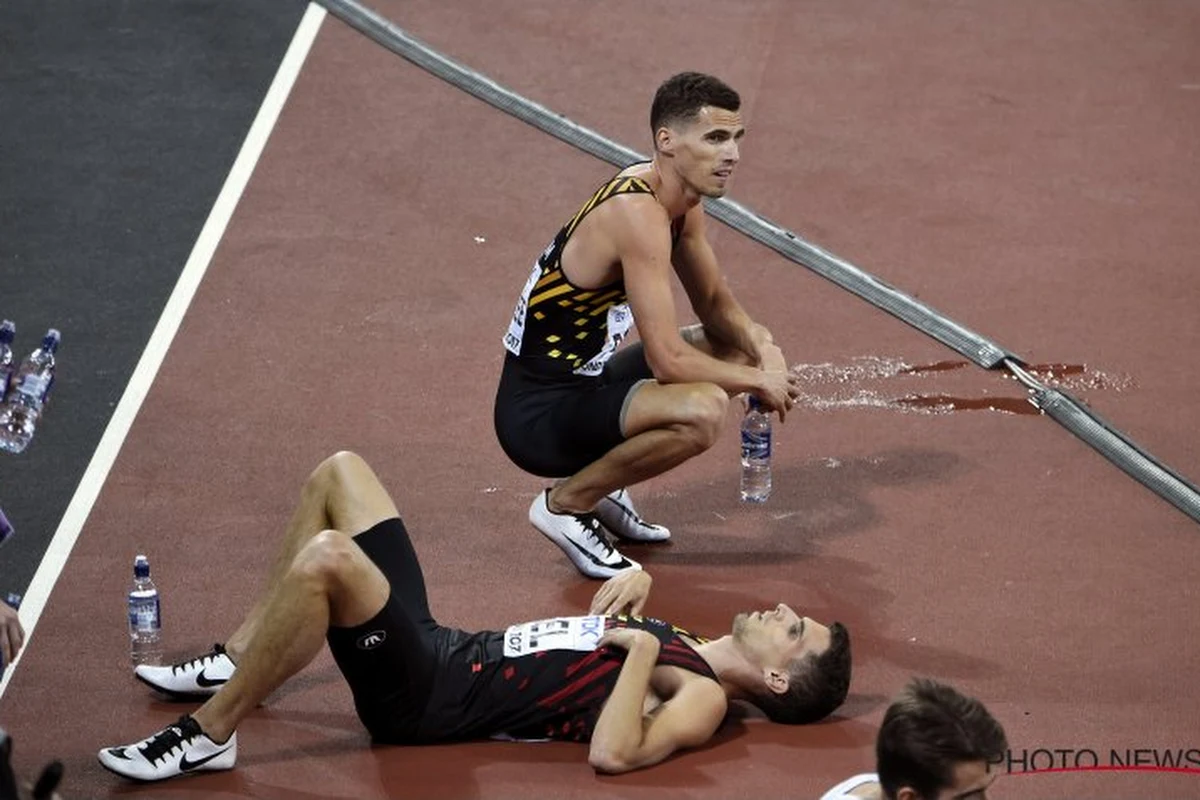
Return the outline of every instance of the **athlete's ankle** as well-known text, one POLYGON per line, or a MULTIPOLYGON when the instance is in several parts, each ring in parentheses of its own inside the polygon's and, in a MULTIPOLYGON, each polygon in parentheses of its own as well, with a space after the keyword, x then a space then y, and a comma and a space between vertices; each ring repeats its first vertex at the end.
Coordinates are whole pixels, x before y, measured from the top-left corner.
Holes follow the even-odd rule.
POLYGON ((216 744, 220 745, 227 742, 235 731, 234 727, 220 724, 215 720, 207 719, 204 715, 202 710, 199 710, 191 716, 204 735, 216 744))
POLYGON ((552 514, 561 515, 590 513, 592 509, 580 507, 577 503, 568 502, 562 503, 556 495, 559 489, 559 485, 556 485, 547 491, 547 508, 552 514))
POLYGON ((248 646, 231 640, 222 645, 223 653, 236 665, 241 659, 248 646))

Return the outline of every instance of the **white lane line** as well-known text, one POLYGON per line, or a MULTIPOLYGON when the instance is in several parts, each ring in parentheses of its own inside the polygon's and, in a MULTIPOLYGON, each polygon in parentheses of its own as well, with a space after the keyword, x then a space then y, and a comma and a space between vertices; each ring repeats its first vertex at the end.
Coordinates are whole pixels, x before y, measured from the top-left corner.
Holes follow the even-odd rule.
MULTIPOLYGON (((27 637, 22 653, 27 651, 41 613, 148 392, 258 161, 326 15, 322 7, 310 2, 250 129, 158 322, 70 503, 24 596, 19 615, 27 637)), ((7 669, 0 683, 1 697, 20 662, 20 655, 7 669)))

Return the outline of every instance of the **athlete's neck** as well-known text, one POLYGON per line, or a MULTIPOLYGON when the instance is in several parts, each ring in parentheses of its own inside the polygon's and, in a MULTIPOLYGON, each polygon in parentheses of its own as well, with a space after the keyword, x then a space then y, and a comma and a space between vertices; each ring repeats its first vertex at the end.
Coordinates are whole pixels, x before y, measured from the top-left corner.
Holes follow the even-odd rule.
POLYGON ((674 220, 682 216, 701 202, 702 197, 699 193, 687 186, 679 176, 671 170, 669 163, 665 163, 657 153, 649 166, 651 174, 648 179, 660 204, 666 209, 670 218, 674 220))
POLYGON ((694 649, 708 664, 731 699, 747 699, 750 695, 744 687, 752 685, 754 681, 761 681, 762 677, 761 673, 747 658, 732 636, 728 634, 720 638, 697 645, 694 649))

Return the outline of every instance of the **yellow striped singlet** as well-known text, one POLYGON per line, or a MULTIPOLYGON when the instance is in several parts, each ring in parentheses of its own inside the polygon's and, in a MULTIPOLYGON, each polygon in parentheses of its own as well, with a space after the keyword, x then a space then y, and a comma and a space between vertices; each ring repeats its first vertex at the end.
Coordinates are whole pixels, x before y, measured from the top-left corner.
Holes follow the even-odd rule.
POLYGON ((507 350, 525 360, 534 359, 550 366, 553 372, 569 371, 578 375, 598 375, 628 332, 634 320, 628 305, 623 278, 596 289, 583 289, 571 283, 562 271, 561 256, 570 236, 590 211, 610 198, 624 194, 654 194, 648 183, 638 177, 618 176, 602 185, 558 233, 536 262, 519 298, 503 343, 507 350))

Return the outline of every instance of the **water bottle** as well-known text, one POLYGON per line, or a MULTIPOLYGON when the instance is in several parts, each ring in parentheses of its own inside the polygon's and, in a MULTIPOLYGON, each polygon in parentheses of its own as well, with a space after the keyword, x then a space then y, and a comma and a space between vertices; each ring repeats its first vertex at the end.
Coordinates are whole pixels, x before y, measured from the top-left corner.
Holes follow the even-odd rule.
POLYGON ((150 575, 150 567, 146 556, 140 554, 135 557, 133 586, 128 595, 128 611, 132 661, 135 666, 141 664, 160 664, 162 655, 161 642, 161 613, 159 595, 150 575))
POLYGON ((772 488, 771 469, 772 424, 769 414, 763 412, 757 398, 749 396, 748 408, 741 425, 741 468, 740 497, 743 502, 762 503, 768 499, 772 488))
POLYGON ((15 453, 23 452, 32 440, 37 422, 54 382, 55 356, 61 336, 57 330, 50 329, 42 341, 42 345, 24 360, 13 383, 7 401, 0 410, 0 450, 15 453))
POLYGON ((4 320, 0 325, 0 403, 3 403, 8 391, 13 373, 13 353, 11 345, 15 336, 15 324, 9 320, 4 320))

